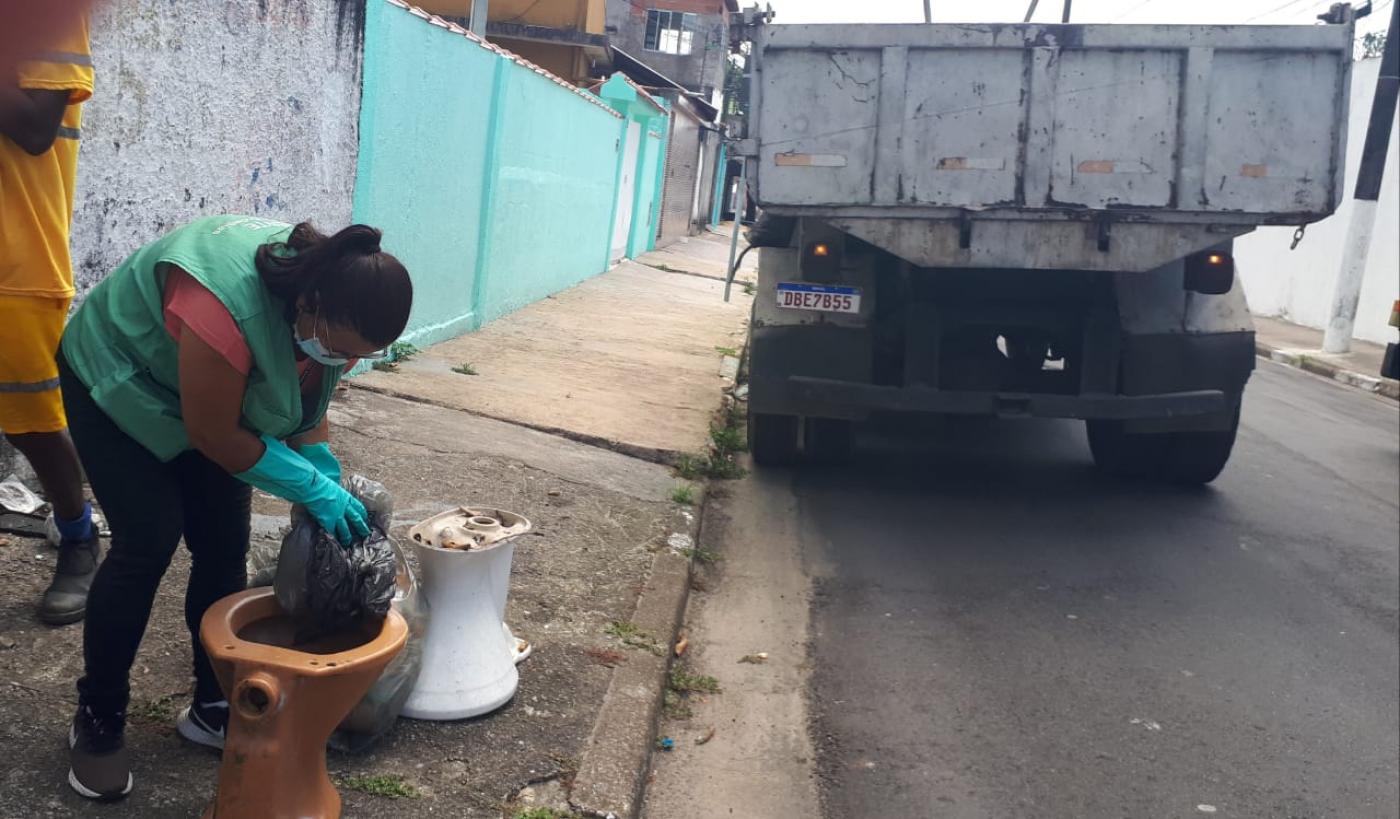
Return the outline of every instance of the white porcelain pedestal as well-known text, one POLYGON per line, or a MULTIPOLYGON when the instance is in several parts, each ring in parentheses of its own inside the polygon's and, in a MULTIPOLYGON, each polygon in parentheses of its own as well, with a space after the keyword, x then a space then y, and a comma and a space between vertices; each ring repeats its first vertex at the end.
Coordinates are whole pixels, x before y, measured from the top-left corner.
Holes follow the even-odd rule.
MULTIPOLYGON (((428 602, 429 615, 419 676, 402 712, 405 717, 428 720, 456 720, 488 713, 504 705, 515 693, 519 679, 516 665, 522 651, 503 622, 515 536, 529 529, 528 521, 509 513, 472 514, 478 510, 461 510, 470 520, 501 519, 516 525, 495 527, 497 540, 487 532, 473 549, 444 548, 434 544, 445 540, 440 531, 447 513, 427 520, 409 532, 422 569, 423 591, 428 602)), ((447 533, 461 537, 460 528, 447 533)))

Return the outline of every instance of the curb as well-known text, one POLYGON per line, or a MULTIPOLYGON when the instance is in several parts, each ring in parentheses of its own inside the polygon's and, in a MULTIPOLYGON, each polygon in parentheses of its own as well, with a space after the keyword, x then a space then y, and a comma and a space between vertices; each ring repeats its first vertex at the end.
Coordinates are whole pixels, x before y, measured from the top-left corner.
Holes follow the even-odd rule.
POLYGON ((608 819, 635 819, 640 809, 675 641, 682 623, 690 589, 692 560, 679 553, 683 541, 698 545, 708 490, 694 507, 680 510, 676 517, 686 523, 685 531, 672 533, 666 545, 654 557, 650 573, 637 602, 631 622, 645 633, 651 635, 665 648, 661 657, 644 651, 629 651, 627 661, 616 667, 570 788, 569 804, 583 815, 608 819))
MULTIPOLYGON (((608 819, 635 819, 641 810, 675 643, 687 609, 694 560, 679 553, 681 548, 698 546, 713 482, 706 482, 698 502, 690 509, 680 509, 675 517, 686 523, 668 538, 668 545, 655 555, 648 579, 637 601, 632 623, 644 632, 664 641, 665 651, 660 657, 644 652, 632 652, 627 663, 616 667, 570 788, 569 805, 586 816, 608 819)), ((731 400, 748 349, 735 356, 722 356, 718 374, 725 383, 721 413, 731 400)))
POLYGON ((1309 350, 1278 348, 1256 339, 1256 353, 1258 357, 1298 369, 1400 402, 1400 381, 1365 374, 1348 369, 1309 350))

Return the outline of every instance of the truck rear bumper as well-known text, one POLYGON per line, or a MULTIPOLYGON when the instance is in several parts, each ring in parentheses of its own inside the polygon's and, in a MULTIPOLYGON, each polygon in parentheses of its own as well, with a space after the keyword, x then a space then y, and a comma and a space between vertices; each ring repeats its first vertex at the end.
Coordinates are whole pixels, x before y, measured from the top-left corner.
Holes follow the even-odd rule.
POLYGON ((952 391, 920 387, 883 386, 821 378, 794 376, 769 385, 787 393, 785 403, 806 407, 808 414, 850 418, 853 410, 862 415, 872 412, 921 412, 954 414, 1119 420, 1179 418, 1222 414, 1231 410, 1233 404, 1224 391, 1213 389, 1131 396, 1107 394, 1058 395, 1021 393, 952 391))

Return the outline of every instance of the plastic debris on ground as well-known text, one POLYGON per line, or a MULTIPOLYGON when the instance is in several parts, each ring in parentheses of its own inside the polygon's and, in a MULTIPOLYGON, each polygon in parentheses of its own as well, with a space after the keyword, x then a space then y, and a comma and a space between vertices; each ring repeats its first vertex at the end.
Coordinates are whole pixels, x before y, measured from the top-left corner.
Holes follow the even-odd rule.
POLYGON ((769 655, 766 651, 753 654, 745 655, 737 661, 742 664, 760 664, 764 663, 768 660, 769 655))
POLYGON ((35 515, 47 506, 46 502, 19 480, 17 476, 12 474, 0 483, 0 506, 3 510, 25 515, 35 515))
POLYGON ((278 557, 282 544, 280 540, 276 541, 262 538, 254 538, 250 544, 246 559, 247 584, 249 588, 272 586, 276 574, 278 557))
POLYGON ((669 737, 662 737, 657 742, 657 749, 668 752, 673 750, 675 746, 675 742, 673 738, 669 737))
POLYGON ((0 532, 7 533, 24 537, 41 538, 45 535, 42 521, 32 516, 4 511, 0 511, 0 532))

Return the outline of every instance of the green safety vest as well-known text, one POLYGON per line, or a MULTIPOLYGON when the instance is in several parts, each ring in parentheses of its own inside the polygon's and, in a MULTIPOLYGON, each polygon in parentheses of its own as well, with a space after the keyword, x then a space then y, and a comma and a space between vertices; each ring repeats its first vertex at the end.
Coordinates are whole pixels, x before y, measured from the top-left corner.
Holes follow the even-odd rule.
POLYGON ((120 428, 165 462, 192 448, 180 411, 178 347, 165 328, 163 291, 170 265, 184 270, 212 292, 230 312, 251 351, 252 363, 242 403, 241 424, 251 432, 284 439, 318 426, 345 367, 327 367, 315 403, 303 405, 292 330, 285 316, 285 303, 265 288, 253 263, 258 246, 287 239, 291 225, 257 217, 226 215, 201 218, 139 249, 91 291, 66 328, 61 345, 64 356, 93 399, 120 428))

